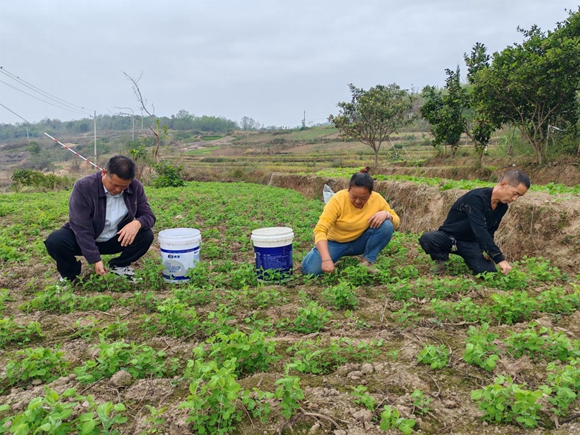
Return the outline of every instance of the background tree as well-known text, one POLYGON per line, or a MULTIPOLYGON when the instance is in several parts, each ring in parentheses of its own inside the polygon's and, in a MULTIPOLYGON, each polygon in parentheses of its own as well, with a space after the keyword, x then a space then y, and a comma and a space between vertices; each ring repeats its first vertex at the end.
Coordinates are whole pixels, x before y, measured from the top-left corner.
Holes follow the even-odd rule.
POLYGON ((240 124, 240 128, 245 131, 250 131, 259 130, 261 127, 260 123, 251 118, 244 116, 241 120, 240 124))
POLYGON ((497 127, 507 123, 518 127, 524 138, 534 149, 538 163, 542 163, 545 156, 549 130, 551 126, 556 126, 562 130, 575 131, 578 121, 578 113, 577 94, 580 89, 580 9, 575 13, 571 13, 566 21, 558 24, 556 30, 544 33, 535 25, 529 30, 518 29, 525 37, 524 43, 511 45, 499 53, 494 53, 492 63, 485 68, 481 63, 474 63, 477 67, 473 72, 473 98, 478 110, 491 125, 497 127))
POLYGON ((187 111, 182 109, 175 116, 173 122, 173 128, 177 130, 189 130, 193 129, 193 122, 195 117, 187 111))
POLYGON ((434 147, 444 143, 451 146, 451 155, 454 156, 456 151, 462 134, 466 129, 465 113, 469 108, 467 91, 461 86, 460 79, 460 71, 458 66, 455 72, 446 68, 447 77, 445 87, 445 92, 439 90, 433 86, 426 86, 423 91, 424 104, 420 108, 421 115, 429 122, 431 131, 433 138, 432 143, 434 147))
MULTIPOLYGON (((154 106, 151 111, 150 111, 138 85, 140 78, 134 79, 126 73, 122 72, 129 80, 132 84, 132 87, 139 104, 148 117, 147 121, 144 120, 147 127, 155 137, 155 147, 152 155, 154 163, 159 163, 159 152, 161 141, 161 135, 166 133, 166 127, 162 129, 160 121, 154 114, 154 106)), ((132 153, 134 158, 138 155, 142 157, 143 153, 140 149, 138 153, 132 153)), ((143 161, 143 164, 148 164, 152 162, 143 161)))
POLYGON ((401 127, 411 122, 412 118, 413 101, 408 91, 400 88, 397 84, 379 85, 371 88, 367 91, 357 88, 352 84, 348 84, 353 98, 348 102, 340 102, 336 105, 340 108, 340 113, 335 116, 330 114, 329 119, 340 132, 342 138, 354 139, 370 146, 375 154, 375 165, 378 165, 378 156, 382 143, 401 127))
MULTIPOLYGON (((423 91, 424 104, 420 109, 421 114, 429 123, 433 139, 432 144, 436 146, 444 142, 451 146, 451 153, 454 157, 461 136, 464 132, 475 146, 475 150, 478 157, 478 164, 481 168, 483 156, 494 130, 493 126, 486 118, 473 107, 472 99, 473 95, 470 88, 461 84, 459 67, 454 71, 446 68, 446 83, 443 91, 431 86, 426 86, 423 91)), ((485 47, 478 45, 478 51, 483 47, 483 54, 485 54, 485 47)), ((468 74, 468 78, 473 77, 468 74)), ((482 54, 481 50, 478 55, 482 54)))

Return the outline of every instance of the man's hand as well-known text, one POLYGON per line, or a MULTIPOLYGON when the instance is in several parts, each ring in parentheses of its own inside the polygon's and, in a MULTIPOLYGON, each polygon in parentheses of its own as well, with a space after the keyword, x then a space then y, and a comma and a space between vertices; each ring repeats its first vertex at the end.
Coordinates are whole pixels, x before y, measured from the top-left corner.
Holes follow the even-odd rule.
POLYGON ((108 271, 104 266, 103 261, 99 261, 99 262, 94 263, 95 273, 102 276, 106 274, 108 271))
POLYGON ((141 228, 141 224, 138 220, 134 220, 128 224, 123 227, 118 233, 118 240, 122 247, 128 246, 132 244, 137 234, 141 228))
POLYGON ((391 221, 393 220, 393 218, 391 214, 385 211, 379 211, 372 215, 368 220, 370 227, 374 229, 379 228, 382 224, 387 219, 391 221))
POLYGON ((504 275, 506 275, 512 270, 512 266, 505 260, 498 263, 498 265, 501 269, 501 273, 504 275))

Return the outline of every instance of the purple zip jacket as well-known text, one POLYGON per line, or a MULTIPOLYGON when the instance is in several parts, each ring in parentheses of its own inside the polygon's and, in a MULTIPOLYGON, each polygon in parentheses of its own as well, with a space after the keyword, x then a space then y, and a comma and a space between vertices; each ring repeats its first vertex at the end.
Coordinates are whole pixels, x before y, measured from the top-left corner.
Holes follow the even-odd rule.
MULTIPOLYGON (((75 184, 69 200, 69 222, 64 224, 62 228, 70 228, 74 233, 83 255, 90 265, 102 260, 95 240, 104 230, 106 215, 106 198, 105 189, 102 182, 102 173, 100 172, 79 179, 75 184)), ((123 194, 124 202, 129 212, 119 225, 119 230, 134 219, 140 221, 142 230, 150 229, 154 226, 156 219, 148 203, 142 184, 134 178, 123 194)))

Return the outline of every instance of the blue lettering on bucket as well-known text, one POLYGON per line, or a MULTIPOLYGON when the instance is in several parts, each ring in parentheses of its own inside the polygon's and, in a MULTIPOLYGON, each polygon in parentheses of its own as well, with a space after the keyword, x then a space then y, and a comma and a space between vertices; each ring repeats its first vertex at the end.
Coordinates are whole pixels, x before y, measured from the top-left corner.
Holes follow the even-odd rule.
POLYGON ((178 276, 162 274, 163 278, 167 280, 179 281, 182 280, 189 280, 189 277, 183 276, 178 276))
POLYGON ((200 250, 199 246, 191 249, 181 250, 170 250, 162 248, 161 247, 161 252, 166 253, 177 254, 181 254, 195 252, 200 250))

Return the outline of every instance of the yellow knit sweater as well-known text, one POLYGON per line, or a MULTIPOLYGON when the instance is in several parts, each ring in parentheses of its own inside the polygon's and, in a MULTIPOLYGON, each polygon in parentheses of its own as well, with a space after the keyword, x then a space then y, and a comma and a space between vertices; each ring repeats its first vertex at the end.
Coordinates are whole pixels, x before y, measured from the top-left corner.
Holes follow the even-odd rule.
POLYGON ((393 217, 393 225, 396 230, 400 224, 400 219, 396 213, 392 210, 386 200, 378 192, 372 192, 369 199, 361 209, 356 208, 350 200, 348 190, 344 189, 333 195, 325 207, 314 230, 315 243, 321 240, 329 240, 343 243, 355 240, 369 227, 368 219, 378 211, 388 211, 393 217))

